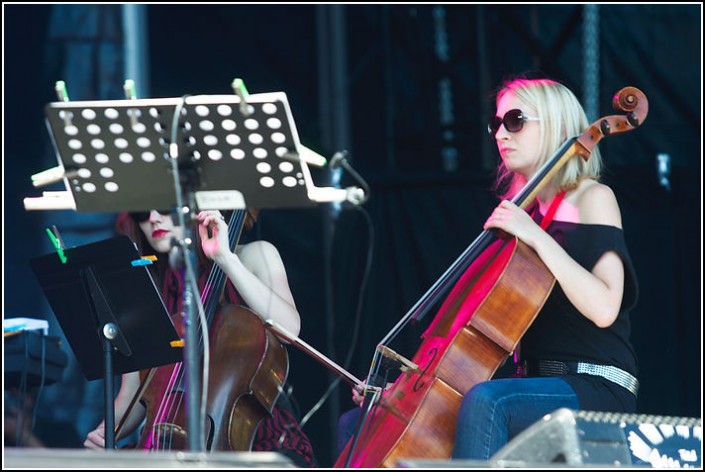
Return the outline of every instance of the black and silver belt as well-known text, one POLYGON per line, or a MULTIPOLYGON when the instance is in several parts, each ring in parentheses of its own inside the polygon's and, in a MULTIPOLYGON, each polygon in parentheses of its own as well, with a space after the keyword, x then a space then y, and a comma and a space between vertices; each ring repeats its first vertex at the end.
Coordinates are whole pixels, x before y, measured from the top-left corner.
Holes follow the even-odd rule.
POLYGON ((586 374, 602 377, 626 389, 636 396, 639 388, 639 382, 633 375, 615 366, 594 364, 583 362, 568 362, 547 360, 531 361, 524 361, 524 371, 526 376, 552 376, 570 374, 586 374))

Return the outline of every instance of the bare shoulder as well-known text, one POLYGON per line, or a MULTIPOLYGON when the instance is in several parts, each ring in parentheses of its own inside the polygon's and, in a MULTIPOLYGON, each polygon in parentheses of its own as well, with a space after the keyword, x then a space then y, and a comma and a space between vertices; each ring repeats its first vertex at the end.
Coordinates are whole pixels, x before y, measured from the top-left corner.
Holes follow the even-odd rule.
POLYGON ((271 243, 265 240, 258 240, 244 244, 238 245, 236 252, 244 264, 249 267, 257 266, 261 264, 270 264, 279 260, 280 256, 276 247, 271 243))
POLYGON ((612 189, 606 185, 593 180, 586 180, 581 183, 576 191, 576 206, 579 208, 580 222, 586 224, 598 224, 614 226, 622 229, 622 222, 620 209, 615 195, 612 189))
POLYGON ((278 251, 275 246, 271 243, 265 240, 257 240, 247 243, 238 245, 236 251, 240 257, 245 257, 249 255, 253 256, 259 254, 260 256, 263 255, 278 254, 278 251))

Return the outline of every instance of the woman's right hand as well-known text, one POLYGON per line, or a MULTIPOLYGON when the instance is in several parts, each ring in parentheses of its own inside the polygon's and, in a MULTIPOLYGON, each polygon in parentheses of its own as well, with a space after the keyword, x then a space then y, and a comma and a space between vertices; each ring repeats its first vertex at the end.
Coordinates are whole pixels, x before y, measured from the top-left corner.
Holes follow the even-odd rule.
POLYGON ((105 425, 102 421, 95 430, 89 432, 84 442, 84 447, 91 449, 105 449, 105 425))
POLYGON ((364 400, 364 394, 363 396, 364 387, 362 384, 358 384, 352 388, 352 400, 355 405, 361 405, 363 400, 364 400))
MULTIPOLYGON (((364 392, 365 388, 364 384, 358 384, 352 388, 352 400, 355 405, 361 405, 364 399, 364 392)), ((390 388, 394 384, 390 382, 386 384, 385 390, 390 388)))

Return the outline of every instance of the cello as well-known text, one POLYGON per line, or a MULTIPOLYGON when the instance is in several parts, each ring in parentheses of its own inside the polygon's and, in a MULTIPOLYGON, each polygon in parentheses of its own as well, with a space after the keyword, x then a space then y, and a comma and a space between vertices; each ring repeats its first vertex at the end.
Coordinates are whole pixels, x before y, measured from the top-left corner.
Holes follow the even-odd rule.
MULTIPOLYGON (((203 428, 206 451, 247 451, 251 449, 258 426, 267 415, 271 415, 288 373, 288 353, 280 340, 268 329, 261 318, 251 310, 243 306, 220 303, 227 279, 217 264, 213 264, 201 295, 209 333, 208 353, 210 359, 203 378, 208 390, 203 428)), ((135 449, 155 450, 187 450, 187 439, 185 393, 185 370, 182 362, 140 372, 141 385, 116 430, 116 437, 136 402, 141 401, 146 408, 146 421, 135 449)), ((246 210, 233 211, 228 226, 228 235, 232 251, 236 246, 247 217, 246 210)), ((183 335, 184 327, 180 317, 174 320, 178 332, 183 335)), ((201 335, 201 353, 207 344, 201 335)))
MULTIPOLYGON (((453 449, 456 418, 465 392, 478 383, 489 380, 516 348, 552 291, 556 280, 535 252, 516 237, 487 229, 475 240, 378 346, 368 380, 375 377, 380 365, 379 356, 387 357, 385 345, 408 318, 417 317, 448 293, 435 317, 424 334, 421 345, 411 361, 403 362, 408 366, 390 387, 381 393, 365 397, 372 400, 364 410, 361 426, 337 459, 334 467, 396 467, 399 458, 449 459, 453 449)), ((587 160, 595 146, 603 137, 630 131, 641 125, 648 114, 648 102, 644 94, 635 87, 624 87, 613 97, 613 108, 622 114, 603 117, 593 123, 581 134, 567 139, 511 201, 525 210, 541 189, 565 163, 576 156, 587 160)))

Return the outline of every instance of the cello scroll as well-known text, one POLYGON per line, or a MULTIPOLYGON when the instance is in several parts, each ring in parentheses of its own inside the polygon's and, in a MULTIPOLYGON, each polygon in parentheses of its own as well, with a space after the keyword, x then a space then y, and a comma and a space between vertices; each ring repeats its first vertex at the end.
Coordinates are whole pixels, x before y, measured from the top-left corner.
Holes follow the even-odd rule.
POLYGON ((634 129, 644 122, 648 113, 648 101, 645 95, 636 87, 629 86, 623 88, 614 95, 612 103, 613 108, 623 114, 605 116, 594 122, 580 134, 568 139, 564 144, 542 167, 515 198, 514 202, 524 209, 534 198, 545 183, 549 181, 564 164, 577 155, 587 161, 599 141, 606 136, 628 132, 634 129))
POLYGON ((630 131, 644 123, 648 113, 648 101, 644 93, 636 87, 629 86, 621 89, 613 96, 612 105, 614 110, 623 114, 620 115, 611 115, 603 117, 591 124, 580 136, 577 140, 578 144, 576 151, 580 156, 587 160, 595 146, 603 137, 630 131))

